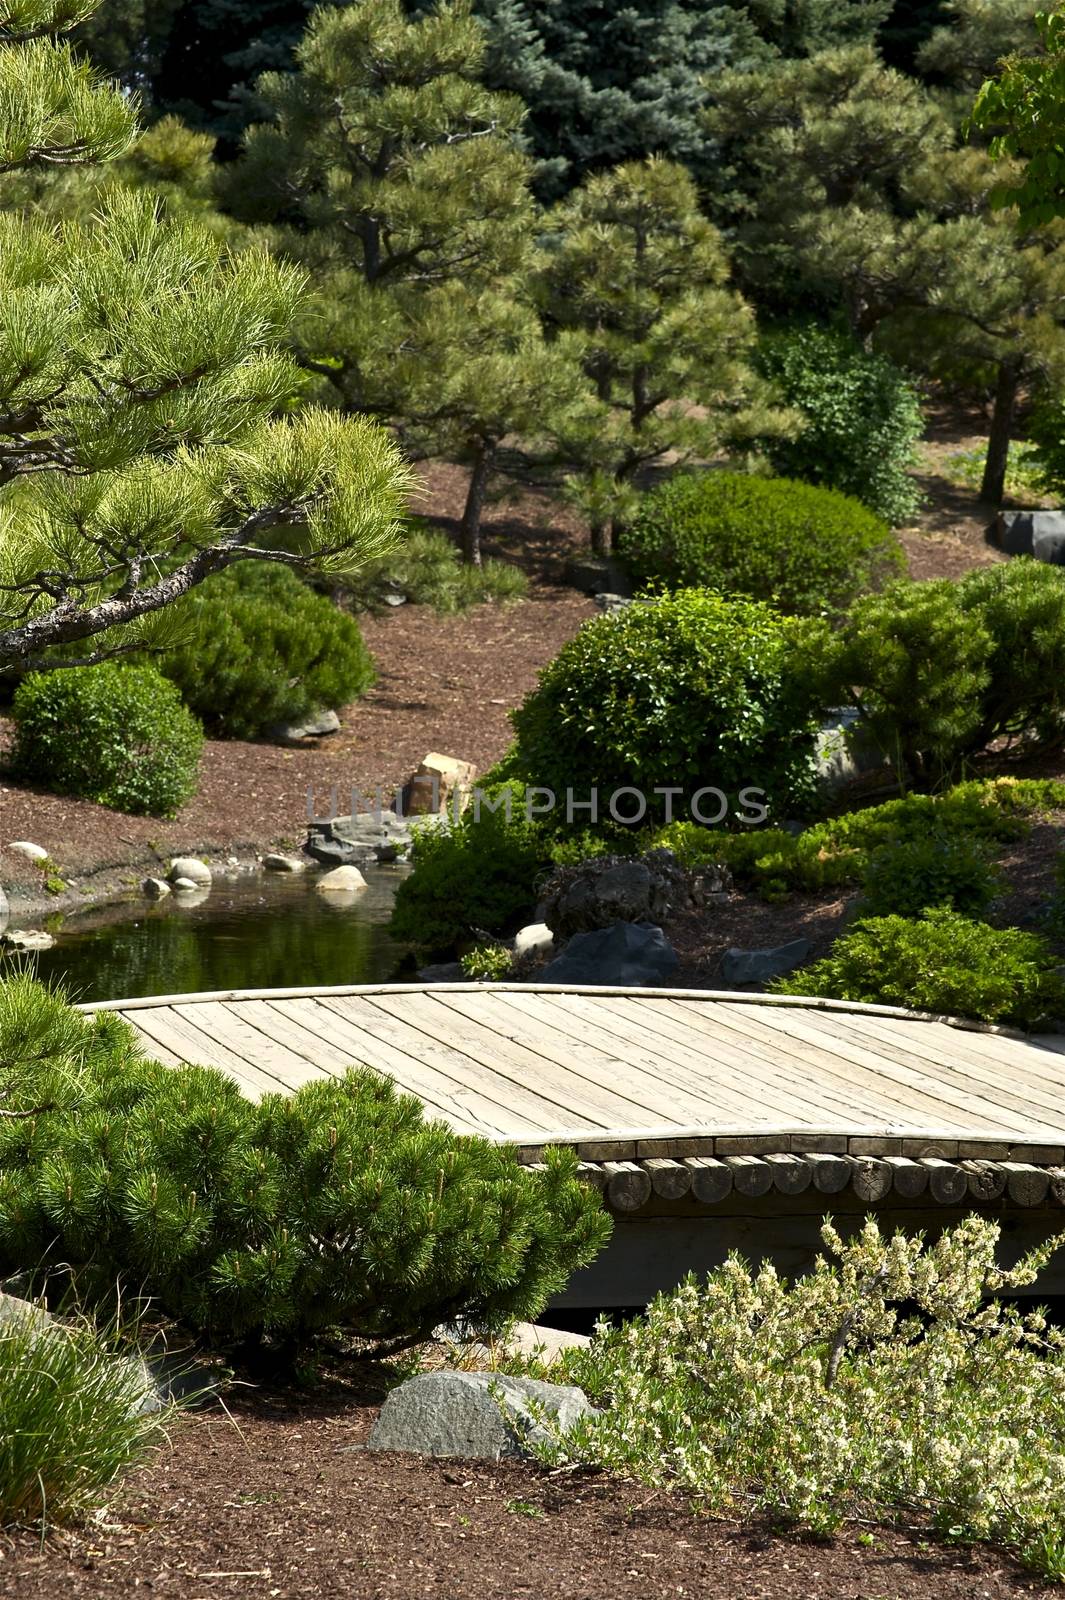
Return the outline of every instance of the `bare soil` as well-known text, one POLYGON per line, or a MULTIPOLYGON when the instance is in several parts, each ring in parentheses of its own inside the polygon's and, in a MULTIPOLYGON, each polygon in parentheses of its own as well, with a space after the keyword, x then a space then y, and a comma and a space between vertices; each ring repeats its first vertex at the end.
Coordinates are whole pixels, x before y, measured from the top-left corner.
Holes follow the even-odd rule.
POLYGON ((174 1428, 172 1444, 117 1491, 112 1505, 84 1529, 40 1540, 30 1533, 0 1538, 0 1598, 13 1600, 78 1600, 149 1595, 164 1600, 472 1600, 615 1600, 619 1597, 697 1596, 701 1600, 999 1600, 1056 1594, 997 1551, 943 1547, 921 1528, 849 1530, 830 1544, 803 1544, 758 1526, 694 1517, 681 1497, 595 1474, 553 1475, 525 1463, 484 1464, 362 1452, 376 1408, 371 1399, 337 1391, 310 1398, 247 1391, 228 1417, 217 1412, 186 1418, 174 1428))

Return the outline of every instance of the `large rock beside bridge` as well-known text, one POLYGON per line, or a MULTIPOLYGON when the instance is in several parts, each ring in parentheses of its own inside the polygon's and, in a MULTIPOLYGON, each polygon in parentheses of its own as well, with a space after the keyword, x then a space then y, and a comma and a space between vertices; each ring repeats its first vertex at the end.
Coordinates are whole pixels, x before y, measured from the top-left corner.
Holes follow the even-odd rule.
POLYGON ((496 1373, 441 1370, 416 1375, 390 1392, 368 1439, 369 1450, 411 1452, 434 1456, 495 1460, 531 1455, 533 1445, 550 1442, 551 1435, 540 1417, 563 1429, 595 1411, 581 1389, 496 1373))
POLYGON ((667 985, 679 959, 660 927, 644 923, 617 922, 612 927, 575 935, 560 954, 537 973, 537 983, 582 986, 642 987, 667 985))
POLYGON ((1065 566, 1065 511, 1045 510, 1012 510, 999 512, 996 521, 996 536, 1001 549, 1011 555, 1026 555, 1050 564, 1065 566))

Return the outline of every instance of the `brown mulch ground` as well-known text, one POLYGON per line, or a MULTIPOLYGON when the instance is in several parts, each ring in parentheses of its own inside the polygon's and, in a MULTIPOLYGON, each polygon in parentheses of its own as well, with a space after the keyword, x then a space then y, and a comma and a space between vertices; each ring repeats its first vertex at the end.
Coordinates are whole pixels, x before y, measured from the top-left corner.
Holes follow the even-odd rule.
POLYGON ((262 1393, 231 1403, 233 1421, 217 1412, 181 1421, 171 1444, 119 1491, 111 1508, 82 1532, 54 1537, 43 1549, 32 1534, 0 1538, 0 1597, 7 1600, 97 1600, 101 1596, 151 1595, 163 1600, 391 1600, 521 1600, 615 1600, 619 1597, 697 1596, 701 1600, 993 1600, 1055 1593, 995 1551, 944 1548, 918 1530, 871 1529, 863 1545, 854 1529, 828 1545, 802 1544, 753 1527, 695 1518, 681 1499, 596 1475, 552 1476, 524 1463, 483 1464, 364 1453, 358 1449, 372 1422, 373 1406, 335 1393, 311 1400, 262 1393))

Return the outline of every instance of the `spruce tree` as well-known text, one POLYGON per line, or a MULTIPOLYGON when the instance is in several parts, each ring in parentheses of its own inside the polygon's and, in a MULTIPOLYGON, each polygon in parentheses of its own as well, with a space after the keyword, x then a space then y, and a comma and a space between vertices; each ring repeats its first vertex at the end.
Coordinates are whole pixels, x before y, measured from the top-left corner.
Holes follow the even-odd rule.
POLYGON ((318 12, 298 52, 298 72, 265 76, 258 87, 274 118, 249 130, 244 158, 233 168, 226 192, 241 216, 271 222, 282 250, 313 269, 320 302, 298 331, 297 357, 348 410, 389 419, 420 452, 446 452, 472 467, 462 532, 467 559, 478 561, 480 512, 499 443, 577 395, 580 373, 566 366, 564 349, 547 350, 529 299, 538 214, 530 189, 531 161, 517 146, 524 108, 515 98, 487 89, 482 80, 484 34, 463 0, 453 0, 412 21, 397 0, 357 0, 345 9, 318 12))
POLYGON ((575 487, 588 514, 596 548, 606 551, 631 499, 633 481, 642 470, 671 452, 683 457, 714 455, 726 443, 789 426, 792 420, 772 408, 747 359, 754 337, 754 314, 729 283, 729 264, 720 236, 699 211, 694 183, 681 165, 655 158, 592 177, 555 210, 543 274, 545 316, 570 337, 595 391, 596 403, 565 419, 559 435, 562 453, 580 465, 575 487))
MULTIPOLYGON (((391 540, 409 478, 388 436, 368 422, 307 409, 282 422, 274 415, 298 390, 297 374, 279 348, 304 292, 300 273, 251 250, 230 256, 215 233, 192 216, 166 215, 156 198, 119 185, 94 216, 56 225, 43 214, 0 210, 0 661, 26 665, 61 643, 65 666, 143 644, 150 619, 213 572, 253 555, 297 566, 348 569, 391 540)), ((63 167, 119 157, 135 139, 134 111, 121 91, 102 82, 55 35, 82 18, 79 0, 29 0, 9 23, 0 52, 0 172, 63 167)))

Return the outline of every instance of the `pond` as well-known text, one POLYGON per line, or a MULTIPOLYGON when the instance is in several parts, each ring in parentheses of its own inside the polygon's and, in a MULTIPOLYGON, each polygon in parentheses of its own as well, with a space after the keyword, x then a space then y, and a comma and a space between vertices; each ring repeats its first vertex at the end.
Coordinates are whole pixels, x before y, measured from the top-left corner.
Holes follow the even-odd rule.
POLYGON ((57 944, 32 958, 40 978, 65 984, 72 999, 81 1001, 238 988, 270 988, 389 981, 403 965, 407 948, 393 940, 386 929, 397 884, 408 869, 399 865, 366 869, 367 888, 356 896, 320 894, 314 886, 318 874, 243 874, 217 878, 209 893, 201 896, 172 895, 159 902, 131 901, 68 917, 55 931, 57 944))

